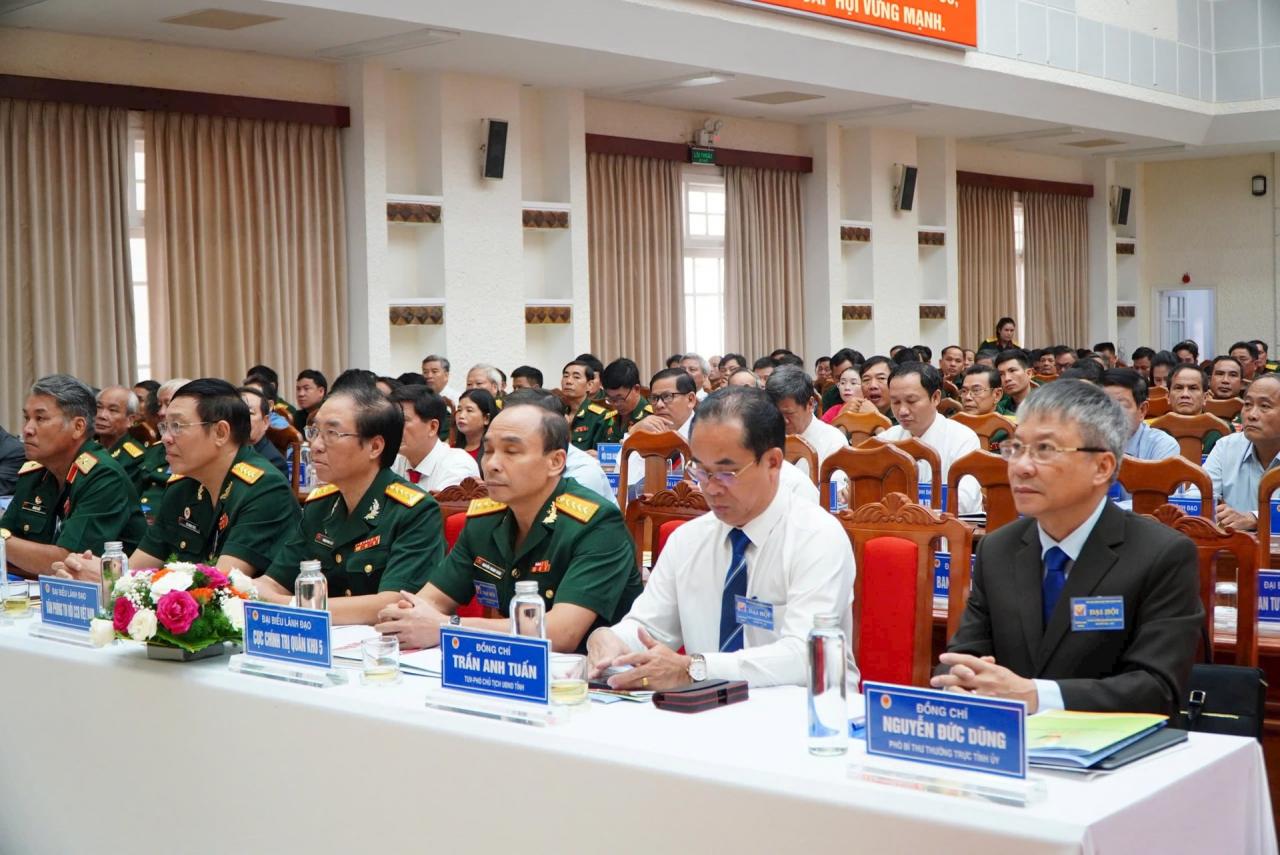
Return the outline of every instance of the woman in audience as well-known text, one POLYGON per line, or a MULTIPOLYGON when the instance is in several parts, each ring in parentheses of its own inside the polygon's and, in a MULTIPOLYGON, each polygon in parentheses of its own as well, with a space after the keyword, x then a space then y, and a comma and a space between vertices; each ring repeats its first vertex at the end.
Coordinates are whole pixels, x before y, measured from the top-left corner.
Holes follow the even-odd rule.
POLYGON ((463 448, 479 462, 484 436, 489 424, 499 411, 494 398, 486 389, 471 389, 461 393, 455 412, 454 421, 457 429, 454 436, 455 445, 463 448))
POLYGON ((1149 381, 1151 385, 1169 388, 1169 377, 1174 367, 1178 364, 1175 356, 1170 351, 1159 351, 1152 359, 1149 381))
POLYGON ((860 374, 860 366, 850 366, 842 371, 837 381, 841 402, 830 407, 822 415, 822 420, 830 425, 841 414, 845 412, 852 412, 871 413, 878 412, 874 404, 863 397, 860 374))

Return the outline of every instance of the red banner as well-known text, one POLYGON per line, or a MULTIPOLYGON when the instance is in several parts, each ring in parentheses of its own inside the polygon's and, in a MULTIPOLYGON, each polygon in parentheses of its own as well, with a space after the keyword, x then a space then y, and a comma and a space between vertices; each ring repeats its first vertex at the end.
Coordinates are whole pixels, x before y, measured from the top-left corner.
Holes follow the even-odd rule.
POLYGON ((737 4, 784 9, 830 20, 919 37, 965 47, 977 48, 977 0, 729 0, 737 4))

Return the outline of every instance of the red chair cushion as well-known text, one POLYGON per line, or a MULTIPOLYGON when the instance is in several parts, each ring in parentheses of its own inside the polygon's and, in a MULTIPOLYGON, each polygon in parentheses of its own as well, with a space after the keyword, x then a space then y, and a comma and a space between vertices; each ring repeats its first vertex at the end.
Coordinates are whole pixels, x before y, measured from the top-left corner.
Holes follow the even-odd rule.
MULTIPOLYGON (((466 523, 467 517, 465 513, 461 512, 449 515, 444 521, 444 534, 446 541, 447 551, 452 549, 466 523)), ((484 617, 484 608, 474 599, 469 603, 459 606, 457 613, 459 617, 484 617)))
POLYGON ((911 685, 912 675, 918 548, 912 541, 885 535, 866 542, 860 566, 862 610, 859 633, 858 664, 862 680, 911 685))
POLYGON ((656 564, 657 559, 671 533, 689 520, 670 520, 659 526, 656 550, 652 557, 652 561, 656 564))

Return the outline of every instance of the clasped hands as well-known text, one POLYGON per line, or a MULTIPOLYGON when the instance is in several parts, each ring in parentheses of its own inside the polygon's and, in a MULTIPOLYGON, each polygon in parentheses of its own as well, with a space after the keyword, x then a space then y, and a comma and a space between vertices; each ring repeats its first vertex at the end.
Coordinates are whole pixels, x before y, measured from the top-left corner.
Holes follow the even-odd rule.
POLYGON ((448 623, 450 617, 416 594, 401 590, 400 599, 378 612, 378 622, 374 627, 380 634, 397 636, 402 650, 434 647, 438 645, 440 627, 448 623))
POLYGON ((89 549, 80 554, 70 553, 62 560, 53 562, 51 566, 52 574, 58 578, 71 579, 82 581, 101 582, 101 559, 94 556, 89 549))
POLYGON ((1038 710, 1038 694, 1034 681, 1020 676, 1009 669, 997 664, 992 656, 977 657, 968 654, 947 652, 940 655, 940 663, 951 667, 947 674, 933 676, 929 682, 933 688, 1022 701, 1026 702, 1028 715, 1038 710))

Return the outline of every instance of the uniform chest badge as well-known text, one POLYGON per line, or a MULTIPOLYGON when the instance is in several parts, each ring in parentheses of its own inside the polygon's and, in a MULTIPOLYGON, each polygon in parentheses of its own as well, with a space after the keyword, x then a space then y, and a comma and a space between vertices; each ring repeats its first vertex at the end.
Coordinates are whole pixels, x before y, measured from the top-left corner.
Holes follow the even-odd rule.
POLYGON ((70 498, 65 500, 63 505, 62 512, 63 516, 69 516, 71 505, 70 498))
POLYGON ((380 504, 376 498, 372 502, 369 510, 364 519, 371 522, 377 519, 381 509, 380 504))
POLYGON ((218 527, 219 531, 224 531, 228 527, 229 523, 229 518, 228 514, 224 512, 221 516, 218 522, 218 527))
POLYGON ((232 489, 233 485, 232 483, 228 483, 225 490, 223 492, 220 497, 220 501, 225 501, 228 497, 232 489))
POLYGON ((380 535, 376 535, 365 540, 359 542, 355 544, 353 551, 357 552, 377 546, 380 542, 380 535))
POLYGON ((556 506, 553 504, 550 508, 547 515, 543 520, 543 524, 551 524, 556 522, 557 514, 556 506))
MULTIPOLYGON (((197 496, 197 501, 202 501, 204 494, 204 486, 205 485, 201 484, 198 489, 197 496)), ((187 509, 187 514, 189 517, 189 509, 187 509)))
POLYGON ((473 563, 476 568, 489 575, 497 579, 501 579, 505 574, 504 570, 490 562, 482 556, 477 556, 473 563))
POLYGON ((541 574, 550 572, 551 568, 549 560, 541 560, 533 564, 530 569, 530 574, 541 574))
POLYGON ((332 549, 334 545, 334 541, 323 532, 317 532, 315 536, 315 541, 323 546, 327 548, 332 549))

